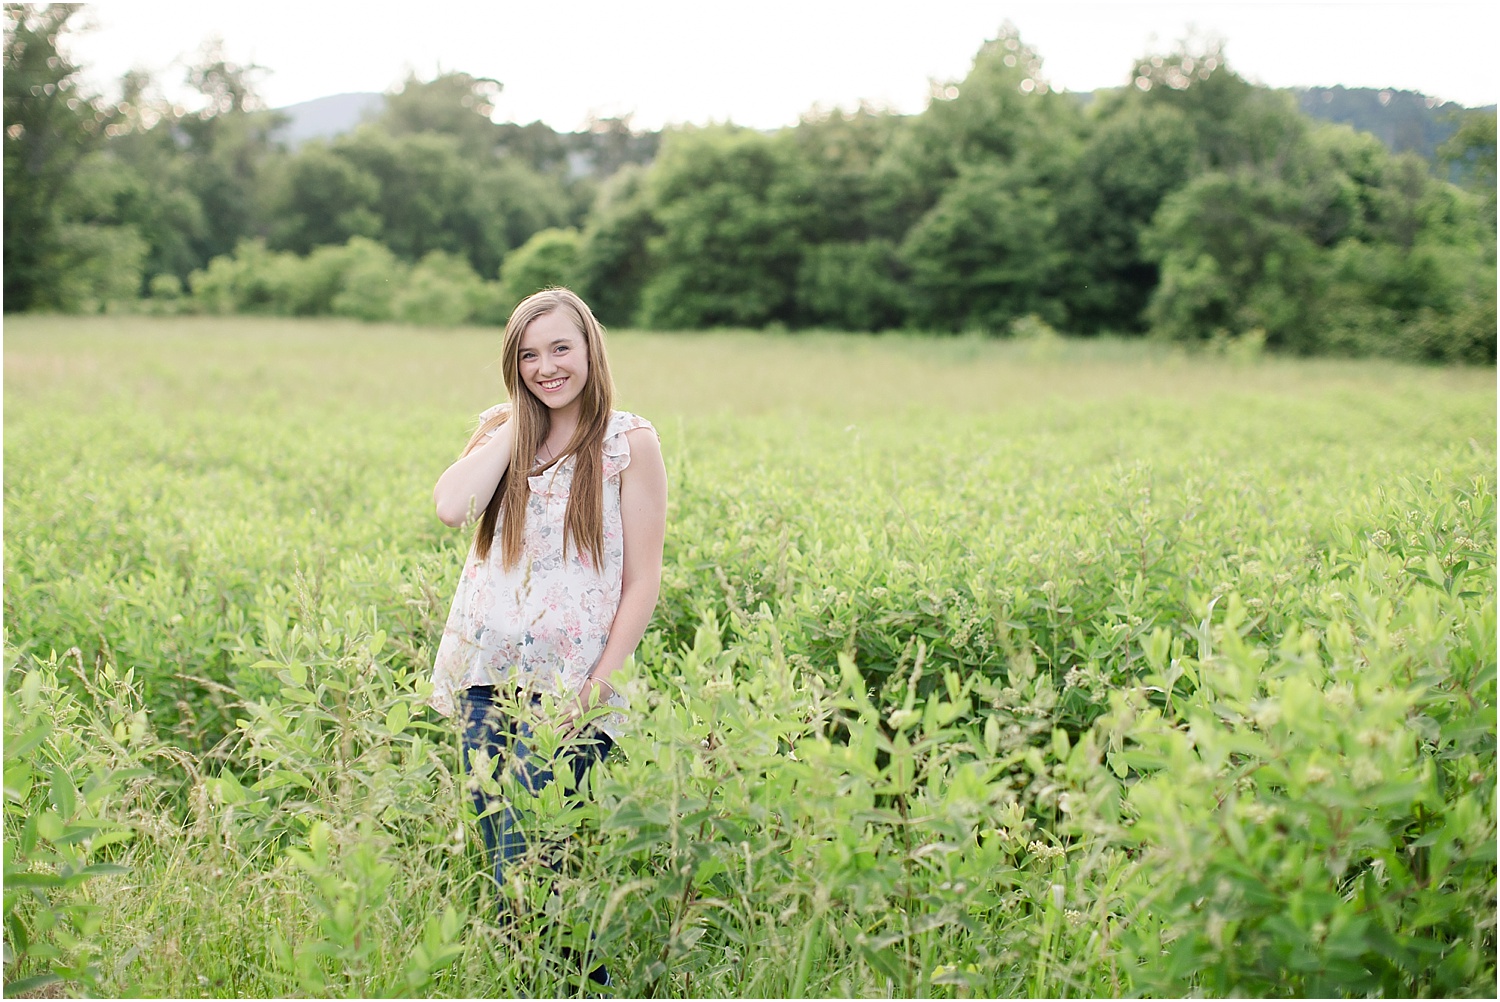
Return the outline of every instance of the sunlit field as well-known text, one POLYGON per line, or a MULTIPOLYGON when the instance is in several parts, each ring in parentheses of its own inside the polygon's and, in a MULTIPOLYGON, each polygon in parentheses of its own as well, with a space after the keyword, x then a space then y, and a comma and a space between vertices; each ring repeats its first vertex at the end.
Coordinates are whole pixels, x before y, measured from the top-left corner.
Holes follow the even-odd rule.
POLYGON ((32 318, 6 320, 4 352, 6 990, 158 996, 553 996, 581 991, 570 946, 609 958, 616 996, 1491 995, 1495 982, 1495 370, 1189 354, 1145 342, 612 332, 617 405, 650 417, 660 432, 672 487, 663 596, 627 679, 633 724, 577 809, 554 790, 527 805, 540 836, 574 830, 559 877, 532 858, 498 891, 488 879, 448 723, 422 707, 427 672, 469 538, 434 518, 429 491, 500 387, 498 333, 256 319, 32 318), (493 921, 497 893, 513 899, 524 918, 504 932, 493 921))

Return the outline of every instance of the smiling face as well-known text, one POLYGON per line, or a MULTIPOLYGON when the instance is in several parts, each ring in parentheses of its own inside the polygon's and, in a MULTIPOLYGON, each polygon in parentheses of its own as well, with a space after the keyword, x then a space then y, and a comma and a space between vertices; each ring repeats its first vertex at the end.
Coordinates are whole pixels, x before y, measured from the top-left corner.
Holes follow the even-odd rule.
POLYGON ((586 338, 564 310, 555 310, 538 317, 528 324, 521 338, 518 361, 519 374, 523 383, 533 396, 556 414, 563 411, 578 411, 580 399, 588 380, 589 364, 586 338))

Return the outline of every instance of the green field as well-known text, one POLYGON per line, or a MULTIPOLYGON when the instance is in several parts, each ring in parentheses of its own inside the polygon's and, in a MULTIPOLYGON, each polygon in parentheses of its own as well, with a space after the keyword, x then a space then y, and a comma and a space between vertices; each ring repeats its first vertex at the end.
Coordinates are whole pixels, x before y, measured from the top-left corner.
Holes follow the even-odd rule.
POLYGON ((1490 995, 1495 984, 1496 372, 1192 355, 1140 343, 617 332, 610 339, 620 403, 658 426, 672 484, 663 597, 626 685, 637 713, 582 810, 552 792, 530 805, 539 833, 578 829, 555 885, 535 860, 506 887, 527 917, 501 934, 449 727, 419 704, 467 539, 434 518, 429 490, 499 389, 497 332, 244 319, 13 318, 5 328, 5 977, 12 991, 191 996, 572 994, 562 950, 594 939, 624 996, 1490 995))

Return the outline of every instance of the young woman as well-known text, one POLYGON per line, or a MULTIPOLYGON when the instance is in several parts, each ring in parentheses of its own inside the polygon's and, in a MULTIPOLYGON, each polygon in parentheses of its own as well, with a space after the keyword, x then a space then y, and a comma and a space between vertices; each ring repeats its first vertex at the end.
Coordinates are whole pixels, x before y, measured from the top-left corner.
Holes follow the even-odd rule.
MULTIPOLYGON (((504 331, 502 372, 510 402, 487 409, 461 457, 442 474, 433 490, 438 517, 449 526, 478 523, 435 661, 431 705, 446 716, 460 714, 466 770, 488 762, 513 771, 527 789, 537 792, 562 768, 575 784, 612 748, 626 703, 610 681, 645 633, 659 594, 668 482, 653 426, 636 415, 612 409, 613 391, 602 328, 585 303, 568 289, 537 292, 517 305, 504 331), (555 726, 569 739, 552 762, 529 751, 534 727, 555 726), (582 727, 579 720, 592 708, 608 705, 616 710, 582 727)), ((471 779, 474 802, 497 884, 503 884, 503 866, 527 847, 517 812, 497 804, 471 779)))

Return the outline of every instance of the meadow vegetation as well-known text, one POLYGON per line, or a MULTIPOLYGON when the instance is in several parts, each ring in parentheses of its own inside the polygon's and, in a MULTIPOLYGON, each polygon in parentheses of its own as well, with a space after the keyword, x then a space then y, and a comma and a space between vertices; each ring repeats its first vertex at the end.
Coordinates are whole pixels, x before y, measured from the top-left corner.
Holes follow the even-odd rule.
POLYGON ((499 390, 497 332, 296 320, 25 317, 7 320, 5 348, 5 994, 34 990, 167 996, 542 996, 580 991, 565 948, 593 947, 610 958, 620 996, 1490 995, 1495 983, 1495 370, 1262 358, 1238 344, 1215 356, 1141 342, 793 335, 612 333, 620 406, 648 415, 661 431, 672 491, 662 603, 626 678, 634 720, 581 808, 555 790, 527 802, 539 837, 575 830, 555 881, 538 852, 499 890, 487 879, 450 725, 423 707, 426 676, 468 539, 432 516, 429 488, 499 390), (498 894, 522 909, 518 927, 503 934, 492 920, 498 894))

